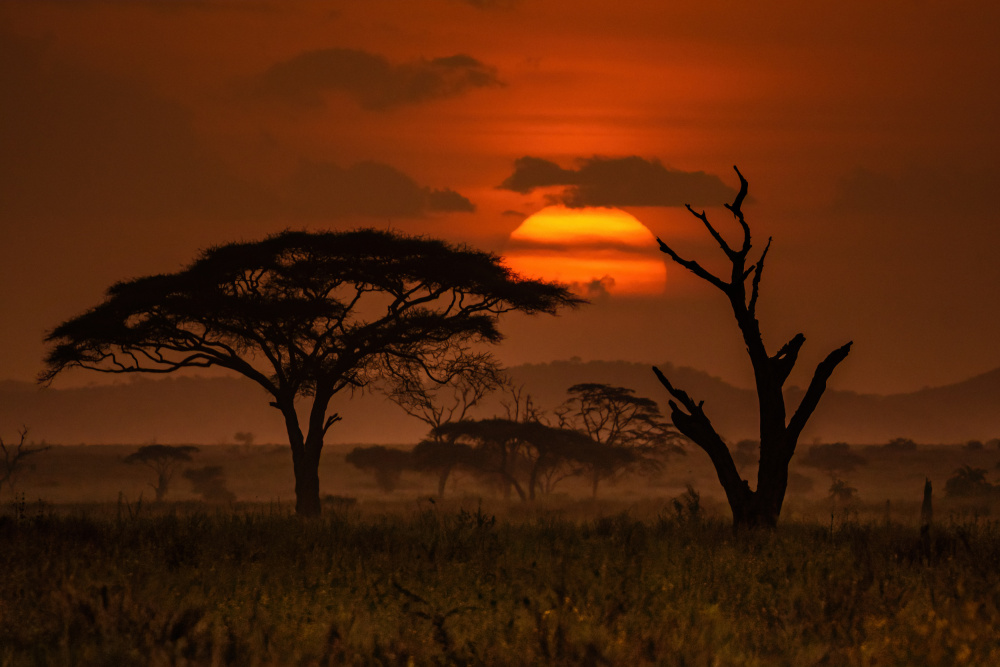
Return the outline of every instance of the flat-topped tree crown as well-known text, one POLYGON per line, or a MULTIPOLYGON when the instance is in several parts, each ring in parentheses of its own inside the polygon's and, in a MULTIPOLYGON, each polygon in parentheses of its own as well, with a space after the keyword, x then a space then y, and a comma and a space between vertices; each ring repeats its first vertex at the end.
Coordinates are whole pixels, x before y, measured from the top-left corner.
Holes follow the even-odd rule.
POLYGON ((370 229, 339 232, 286 231, 255 242, 232 243, 209 249, 184 270, 117 283, 108 289, 104 302, 57 327, 45 339, 52 344, 40 380, 48 383, 67 368, 78 367, 109 373, 169 373, 180 369, 215 366, 232 370, 257 382, 274 397, 271 404, 284 415, 296 468, 298 510, 309 515, 319 511, 316 471, 324 434, 340 417, 326 416, 329 399, 344 388, 364 386, 382 374, 426 373, 439 382, 469 370, 484 356, 470 346, 501 341, 497 318, 505 312, 550 313, 584 303, 561 285, 523 278, 511 272, 496 255, 438 240, 370 229), (295 409, 296 397, 312 396, 312 404, 301 425, 295 409))

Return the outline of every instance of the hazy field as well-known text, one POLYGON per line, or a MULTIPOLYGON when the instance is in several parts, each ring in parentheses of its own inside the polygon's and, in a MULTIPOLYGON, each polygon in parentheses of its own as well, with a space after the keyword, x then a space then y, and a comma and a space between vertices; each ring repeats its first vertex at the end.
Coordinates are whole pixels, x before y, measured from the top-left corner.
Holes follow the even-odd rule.
POLYGON ((222 466, 237 502, 211 506, 197 501, 187 481, 177 474, 167 502, 153 504, 149 470, 121 462, 136 446, 58 447, 35 457, 0 513, 0 665, 407 665, 479 664, 498 665, 1000 665, 1000 574, 1000 526, 996 501, 959 501, 943 497, 944 481, 959 464, 988 468, 993 480, 998 451, 925 446, 903 456, 874 448, 857 448, 869 464, 844 477, 860 491, 858 501, 835 506, 826 496, 830 476, 798 465, 814 488, 791 493, 778 532, 733 536, 705 457, 696 452, 675 460, 657 479, 636 478, 605 488, 596 502, 579 482, 535 503, 501 500, 462 475, 442 500, 430 501, 434 480, 413 473, 393 495, 381 493, 370 477, 343 464, 346 447, 327 450, 321 474, 328 500, 321 519, 301 520, 293 515, 289 456, 286 447, 204 447, 189 467, 222 466), (924 476, 935 481, 935 525, 925 537, 916 524, 924 476), (699 511, 679 496, 690 482, 702 495, 699 511))
MULTIPOLYGON (((948 502, 943 496, 945 482, 961 464, 987 469, 990 482, 1000 477, 1000 449, 970 450, 964 447, 921 445, 913 452, 896 453, 877 446, 854 446, 850 448, 868 460, 855 471, 838 475, 859 491, 852 509, 883 517, 888 499, 893 520, 916 522, 925 477, 933 482, 941 518, 951 511, 958 514, 982 513, 984 502, 948 502)), ((123 459, 141 445, 57 446, 28 460, 32 467, 19 476, 15 490, 30 504, 38 500, 56 505, 126 501, 152 501, 154 474, 144 466, 123 464, 123 459)), ((222 466, 228 488, 240 502, 292 505, 294 501, 291 459, 287 445, 211 445, 202 447, 184 467, 222 466)), ((671 458, 662 472, 654 477, 627 477, 616 485, 602 484, 599 497, 621 507, 669 505, 670 499, 684 492, 689 483, 700 493, 706 509, 728 517, 722 493, 707 456, 692 447, 687 455, 671 458)), ((404 473, 399 489, 388 495, 377 487, 372 476, 344 463, 344 457, 353 446, 327 446, 320 465, 321 493, 356 498, 360 505, 375 510, 385 504, 407 503, 436 493, 436 479, 413 472, 404 473)), ((786 501, 785 518, 817 518, 828 521, 832 507, 827 497, 831 475, 800 463, 809 445, 801 445, 790 471, 799 476, 793 479, 786 501)), ((469 475, 459 473, 449 482, 446 497, 495 497, 494 493, 469 475)), ((590 498, 586 481, 570 479, 559 486, 554 500, 562 504, 590 498)), ((177 473, 166 499, 174 501, 198 501, 190 482, 177 473)), ((12 500, 12 493, 6 488, 1 496, 4 502, 12 500)))

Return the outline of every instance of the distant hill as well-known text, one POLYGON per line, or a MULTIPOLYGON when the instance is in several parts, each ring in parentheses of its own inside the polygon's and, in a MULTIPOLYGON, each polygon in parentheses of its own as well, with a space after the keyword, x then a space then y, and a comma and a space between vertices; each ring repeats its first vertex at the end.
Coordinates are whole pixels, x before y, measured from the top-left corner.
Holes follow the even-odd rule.
MULTIPOLYGON (((70 389, 41 389, 30 383, 0 381, 0 436, 11 439, 22 424, 30 428, 30 440, 64 444, 232 443, 235 431, 252 431, 260 443, 287 441, 279 413, 268 405, 266 394, 249 380, 230 378, 176 378, 152 380, 140 378, 112 385, 70 389)), ((956 443, 1000 437, 1000 368, 960 383, 903 394, 881 396, 829 390, 803 435, 803 444, 818 438, 824 442, 883 443, 894 437, 908 437, 922 443, 956 443)), ((549 410, 563 401, 568 387, 581 382, 601 382, 628 387, 661 403, 664 413, 668 412, 666 391, 658 384, 648 364, 597 361, 591 362, 559 361, 518 366, 508 370, 517 383, 524 385, 539 405, 549 410)), ((378 395, 337 396, 332 407, 345 418, 330 430, 329 443, 416 443, 425 432, 424 426, 378 395)), ((735 387, 718 378, 694 369, 659 364, 672 382, 698 400, 705 400, 705 409, 721 434, 731 440, 756 436, 756 400, 752 391, 735 387)), ((484 407, 484 415, 501 411, 498 399, 484 407)), ((790 390, 788 404, 796 406, 802 391, 790 390)))

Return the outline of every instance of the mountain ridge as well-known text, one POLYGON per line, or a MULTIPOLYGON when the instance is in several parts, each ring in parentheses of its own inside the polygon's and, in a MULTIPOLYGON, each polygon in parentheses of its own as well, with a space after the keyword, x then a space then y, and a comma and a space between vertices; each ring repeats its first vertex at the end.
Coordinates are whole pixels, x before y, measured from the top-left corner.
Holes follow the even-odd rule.
MULTIPOLYGON (((236 431, 255 432, 258 442, 285 442, 281 414, 269 407, 263 390, 244 378, 171 377, 159 379, 136 377, 127 382, 67 389, 41 388, 29 382, 0 380, 0 433, 9 437, 24 424, 29 428, 29 439, 64 444, 175 443, 230 444, 236 431)), ((801 442, 832 441, 873 444, 904 436, 923 443, 956 443, 1000 437, 1000 367, 956 383, 891 395, 866 394, 829 388, 803 434, 801 442)), ((651 371, 652 364, 618 361, 567 361, 517 365, 507 369, 516 384, 523 385, 540 407, 551 410, 564 400, 568 387, 581 382, 599 382, 632 388, 636 394, 654 399, 668 415, 668 396, 651 371)), ((756 398, 752 390, 739 388, 701 370, 664 363, 658 365, 675 385, 702 402, 716 429, 730 441, 755 437, 757 425, 756 398)), ((329 443, 415 443, 426 433, 425 426, 379 395, 337 396, 331 407, 345 418, 330 432, 329 443)), ((805 391, 792 387, 785 393, 790 415, 805 391)), ((478 416, 502 413, 498 397, 492 398, 478 416)))

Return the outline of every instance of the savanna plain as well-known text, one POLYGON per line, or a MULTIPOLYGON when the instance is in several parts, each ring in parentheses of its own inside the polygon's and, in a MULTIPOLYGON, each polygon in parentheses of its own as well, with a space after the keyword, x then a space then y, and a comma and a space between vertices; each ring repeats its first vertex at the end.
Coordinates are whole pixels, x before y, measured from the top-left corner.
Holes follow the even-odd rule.
POLYGON ((849 476, 850 497, 828 493, 831 475, 793 463, 795 489, 790 491, 779 530, 734 533, 708 459, 700 451, 672 459, 658 475, 628 478, 603 489, 595 500, 583 482, 530 502, 506 499, 459 474, 438 499, 435 479, 407 472, 391 494, 343 460, 350 447, 328 447, 321 470, 327 494, 321 518, 298 519, 293 512, 287 447, 203 446, 191 464, 219 466, 235 502, 209 504, 178 474, 168 500, 151 502, 148 473, 122 461, 135 447, 90 446, 54 447, 33 457, 34 469, 23 473, 0 518, 0 664, 149 665, 531 664, 602 665, 1000 665, 999 529, 996 496, 950 497, 943 493, 949 475, 960 466, 992 470, 1000 454, 994 447, 922 446, 903 453, 884 447, 853 448, 866 461, 849 476), (934 519, 929 531, 920 532, 921 493, 925 477, 935 482, 934 519))

